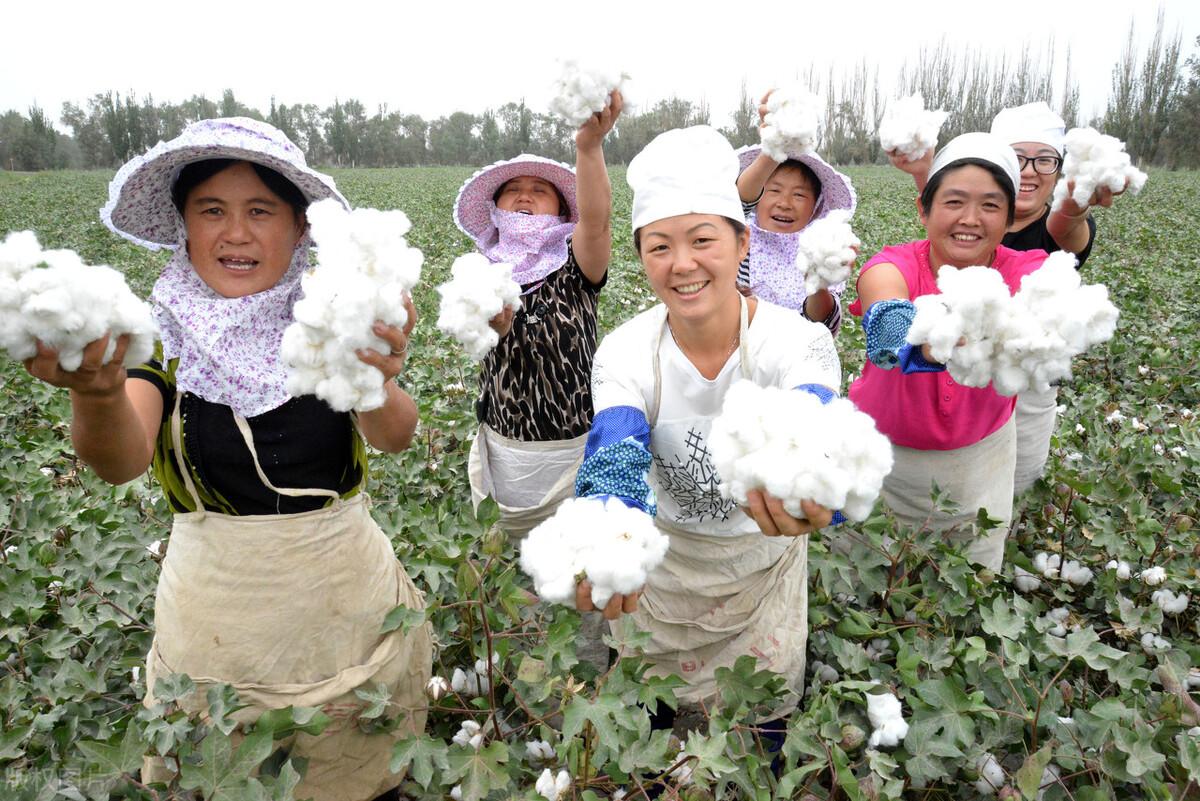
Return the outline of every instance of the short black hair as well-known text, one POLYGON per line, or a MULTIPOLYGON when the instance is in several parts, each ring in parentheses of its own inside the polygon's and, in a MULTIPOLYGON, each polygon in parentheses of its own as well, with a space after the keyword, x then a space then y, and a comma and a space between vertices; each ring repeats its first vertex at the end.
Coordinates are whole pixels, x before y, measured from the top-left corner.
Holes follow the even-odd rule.
MULTIPOLYGON (((172 201, 178 211, 182 214, 188 197, 193 189, 215 175, 244 160, 225 158, 217 158, 189 163, 182 169, 171 190, 172 201)), ((276 170, 254 162, 247 162, 252 167, 259 178, 271 191, 289 205, 298 219, 307 209, 309 201, 300 189, 292 182, 276 170)))
POLYGON ((822 188, 822 183, 816 174, 809 165, 798 159, 788 158, 776 167, 775 171, 785 168, 792 168, 799 169, 812 188, 819 194, 822 188))
POLYGON ((1012 183, 1011 178, 1001 167, 989 161, 978 158, 963 158, 951 162, 930 177, 920 196, 921 207, 926 215, 930 213, 934 196, 947 174, 965 166, 976 166, 984 169, 990 173, 1003 192, 1008 202, 1007 217, 1007 224, 1011 225, 1015 218, 1015 200, 1016 190, 1012 183))
MULTIPOLYGON (((563 194, 553 182, 543 178, 539 178, 539 180, 544 180, 554 189, 559 203, 559 211, 558 216, 567 217, 570 215, 570 208, 563 194)), ((498 204, 498 200, 507 184, 520 177, 527 177, 525 176, 516 176, 501 184, 493 194, 492 198, 493 204, 498 204)), ((538 176, 528 176, 532 178, 538 176)))
MULTIPOLYGON (((740 237, 747 227, 744 222, 727 217, 723 217, 730 225, 734 231, 736 237, 740 237)), ((633 241, 635 248, 635 252, 640 258, 640 250, 641 228, 634 231, 633 237, 633 241)))

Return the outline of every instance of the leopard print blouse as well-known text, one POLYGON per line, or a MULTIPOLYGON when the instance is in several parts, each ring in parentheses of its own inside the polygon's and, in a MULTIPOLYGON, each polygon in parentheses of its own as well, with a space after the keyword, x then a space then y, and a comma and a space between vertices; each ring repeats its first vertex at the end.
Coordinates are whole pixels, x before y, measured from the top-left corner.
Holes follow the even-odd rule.
POLYGON ((515 315, 512 329, 489 354, 481 365, 480 394, 476 404, 476 417, 504 437, 525 441, 545 441, 575 438, 588 432, 593 414, 590 381, 593 358, 597 342, 597 299, 607 277, 593 285, 581 271, 570 246, 564 266, 547 276, 540 286, 522 297, 523 306, 515 315))

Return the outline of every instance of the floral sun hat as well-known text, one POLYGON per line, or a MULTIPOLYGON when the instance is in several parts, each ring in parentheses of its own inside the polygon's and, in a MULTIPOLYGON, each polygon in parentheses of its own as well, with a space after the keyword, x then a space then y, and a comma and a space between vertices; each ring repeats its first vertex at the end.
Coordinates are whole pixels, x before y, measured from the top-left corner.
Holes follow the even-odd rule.
POLYGON ((292 182, 311 202, 333 197, 348 209, 350 205, 338 191, 332 178, 308 167, 303 152, 278 129, 264 122, 242 117, 201 120, 191 124, 176 138, 156 145, 145 153, 128 161, 116 174, 109 186, 109 200, 100 212, 102 221, 117 234, 152 250, 178 247, 185 239, 182 220, 172 201, 171 190, 183 167, 197 161, 224 158, 245 160, 271 168, 292 182))
POLYGON ((557 188, 568 206, 567 223, 576 223, 579 218, 576 196, 576 177, 573 169, 566 164, 530 154, 523 154, 511 159, 496 162, 477 171, 461 186, 454 205, 454 220, 456 225, 482 248, 488 247, 489 241, 494 241, 496 226, 491 212, 495 209, 494 195, 501 186, 513 178, 531 176, 547 181, 557 188))
MULTIPOLYGON (((849 177, 836 170, 815 153, 799 155, 794 159, 802 162, 814 172, 820 182, 819 196, 810 221, 816 221, 834 209, 846 209, 853 215, 857 202, 856 192, 849 177)), ((760 145, 747 145, 737 151, 741 171, 745 171, 761 152, 760 145)))

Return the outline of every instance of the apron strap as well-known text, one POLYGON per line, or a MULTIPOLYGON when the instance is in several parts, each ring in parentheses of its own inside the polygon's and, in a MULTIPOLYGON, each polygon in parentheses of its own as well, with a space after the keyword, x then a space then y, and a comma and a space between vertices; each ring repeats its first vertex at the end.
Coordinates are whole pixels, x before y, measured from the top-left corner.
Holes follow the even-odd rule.
POLYGON ((337 501, 342 497, 337 491, 321 488, 304 489, 284 488, 275 487, 267 477, 260 464, 249 425, 245 418, 240 414, 234 413, 235 422, 250 454, 257 474, 264 486, 280 495, 290 497, 303 497, 314 496, 329 497, 337 501))

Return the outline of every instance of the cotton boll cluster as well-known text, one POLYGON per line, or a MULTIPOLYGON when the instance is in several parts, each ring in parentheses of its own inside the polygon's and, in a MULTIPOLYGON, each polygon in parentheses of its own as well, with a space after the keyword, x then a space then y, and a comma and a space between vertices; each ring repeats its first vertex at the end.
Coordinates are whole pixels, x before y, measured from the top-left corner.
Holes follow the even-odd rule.
POLYGON ((1079 631, 1079 624, 1070 624, 1070 610, 1066 607, 1060 607, 1048 611, 1044 618, 1051 624, 1047 633, 1057 637, 1065 637, 1069 631, 1079 631))
POLYGON ((1051 554, 1044 552, 1039 552, 1034 556, 1033 563, 1033 567, 1047 579, 1055 579, 1059 578, 1059 573, 1062 562, 1062 556, 1055 554, 1051 554))
POLYGON ((848 519, 864 520, 870 513, 892 464, 891 446, 887 438, 876 430, 873 420, 845 399, 836 398, 826 404, 809 392, 758 386, 749 381, 738 381, 727 392, 721 415, 714 419, 709 439, 714 466, 721 478, 721 494, 745 505, 748 491, 762 489, 782 501, 789 514, 801 517, 801 500, 811 500, 829 509, 840 510, 848 519))
POLYGON ((1125 150, 1125 144, 1117 138, 1103 134, 1090 127, 1073 129, 1067 133, 1065 140, 1065 156, 1060 180, 1055 187, 1052 210, 1057 211, 1067 196, 1068 182, 1073 182, 1074 188, 1071 197, 1079 207, 1085 207, 1097 188, 1106 187, 1116 193, 1126 188, 1133 194, 1140 192, 1147 179, 1147 175, 1132 165, 1129 154, 1125 150))
POLYGON ((897 151, 912 161, 919 159, 936 145, 940 129, 948 114, 941 110, 925 110, 923 95, 917 93, 908 97, 895 100, 889 106, 880 123, 878 131, 881 147, 886 151, 897 151))
POLYGON ((512 265, 491 263, 483 254, 473 253, 457 257, 451 268, 451 280, 437 288, 441 298, 437 325, 440 330, 456 339, 465 349, 472 359, 479 361, 499 342, 499 336, 489 325, 489 321, 507 307, 520 308, 520 285, 511 278, 512 265))
POLYGON ((552 774, 551 770, 547 767, 536 781, 535 788, 538 794, 549 801, 556 801, 571 787, 571 776, 564 770, 560 770, 557 775, 552 774))
POLYGON ((1161 589, 1153 592, 1151 596, 1151 600, 1156 603, 1165 614, 1172 615, 1177 615, 1185 611, 1189 605, 1190 597, 1188 594, 1184 593, 1177 594, 1168 589, 1161 589))
POLYGON ((1126 561, 1111 560, 1105 566, 1106 570, 1114 570, 1118 579, 1123 580, 1128 580, 1131 576, 1131 567, 1126 561))
POLYGON ((526 754, 526 758, 533 763, 538 763, 551 762, 557 757, 554 749, 547 741, 541 740, 525 742, 526 754))
MULTIPOLYGON (((453 671, 449 687, 455 692, 467 697, 476 697, 488 694, 491 686, 487 661, 480 659, 475 662, 472 670, 468 671, 458 668, 453 671)), ((498 654, 493 653, 492 660, 494 666, 498 661, 498 654)))
POLYGON ((974 783, 975 790, 983 796, 993 796, 1005 784, 1006 776, 1004 770, 992 754, 986 752, 979 757, 976 763, 976 767, 979 777, 974 783))
POLYGON ((790 158, 815 151, 820 120, 823 112, 818 97, 801 85, 773 90, 767 99, 763 125, 760 132, 762 151, 776 162, 782 162, 790 158))
POLYGON ((452 738, 453 743, 466 747, 470 747, 478 751, 483 742, 484 738, 481 725, 477 722, 472 720, 466 720, 461 725, 460 729, 452 738))
POLYGON ((1147 632, 1142 635, 1140 642, 1142 648, 1145 653, 1152 656, 1170 650, 1171 646, 1169 641, 1162 637, 1151 632, 1147 632))
POLYGON ((1057 380, 1071 376, 1071 358, 1112 337, 1118 316, 1104 285, 1081 285, 1073 254, 1058 252, 1048 257, 1039 270, 1023 279, 1020 291, 1011 296, 999 272, 979 265, 960 269, 945 265, 938 274, 939 294, 921 296, 914 301, 917 312, 907 338, 911 344, 929 344, 933 358, 945 364, 953 379, 966 386, 981 387, 991 384, 999 394, 1012 395, 1031 387, 1044 387, 1057 380))
POLYGON ((1160 566, 1155 566, 1141 572, 1139 577, 1143 583, 1149 586, 1156 586, 1163 583, 1166 578, 1166 569, 1160 566))
POLYGON ((85 346, 111 333, 103 358, 107 363, 114 355, 119 335, 130 335, 130 341, 123 359, 125 367, 144 363, 152 354, 157 331, 149 306, 132 293, 121 273, 107 266, 85 264, 78 254, 70 250, 42 250, 33 232, 23 231, 9 234, 0 245, 0 346, 15 360, 24 360, 36 355, 38 341, 58 351, 62 370, 75 371, 81 366, 85 346))
POLYGON ((392 347, 372 331, 375 320, 401 328, 408 322, 404 299, 419 279, 423 256, 421 251, 408 245, 404 237, 411 225, 404 212, 361 209, 349 212, 331 198, 311 205, 307 213, 321 266, 302 277, 303 298, 294 305, 295 322, 284 331, 280 357, 288 368, 287 389, 292 396, 315 394, 336 411, 365 411, 381 407, 387 399, 381 371, 357 359, 357 349, 372 349, 386 355, 392 347))
POLYGON ((1094 574, 1092 570, 1076 561, 1072 560, 1067 560, 1060 569, 1060 577, 1065 581, 1076 586, 1084 586, 1092 580, 1094 574))
POLYGON ((1026 593, 1034 592, 1039 589, 1041 585, 1041 580, 1035 575, 1025 570, 1019 566, 1014 566, 1014 583, 1019 592, 1026 593))
POLYGON ((798 270, 805 275, 805 289, 808 294, 847 281, 857 256, 856 249, 862 244, 850 226, 851 211, 839 208, 808 224, 799 235, 796 262, 798 270))
POLYGON ((626 594, 642 588, 648 575, 664 558, 670 541, 655 526, 651 517, 641 510, 628 507, 617 498, 612 497, 605 499, 581 498, 569 499, 561 504, 553 516, 533 529, 521 544, 520 567, 532 578, 538 595, 546 601, 573 605, 579 576, 584 576, 592 583, 592 603, 602 608, 614 594, 626 594))
POLYGON ((629 74, 608 66, 586 65, 572 59, 561 61, 561 70, 552 87, 553 97, 549 104, 550 112, 560 117, 574 127, 582 126, 595 113, 602 111, 608 103, 610 94, 615 90, 624 90, 630 78, 629 74))
POLYGON ((901 703, 891 691, 880 694, 864 693, 867 703, 869 720, 874 729, 867 743, 870 748, 893 748, 900 744, 908 732, 908 725, 903 716, 901 703))

